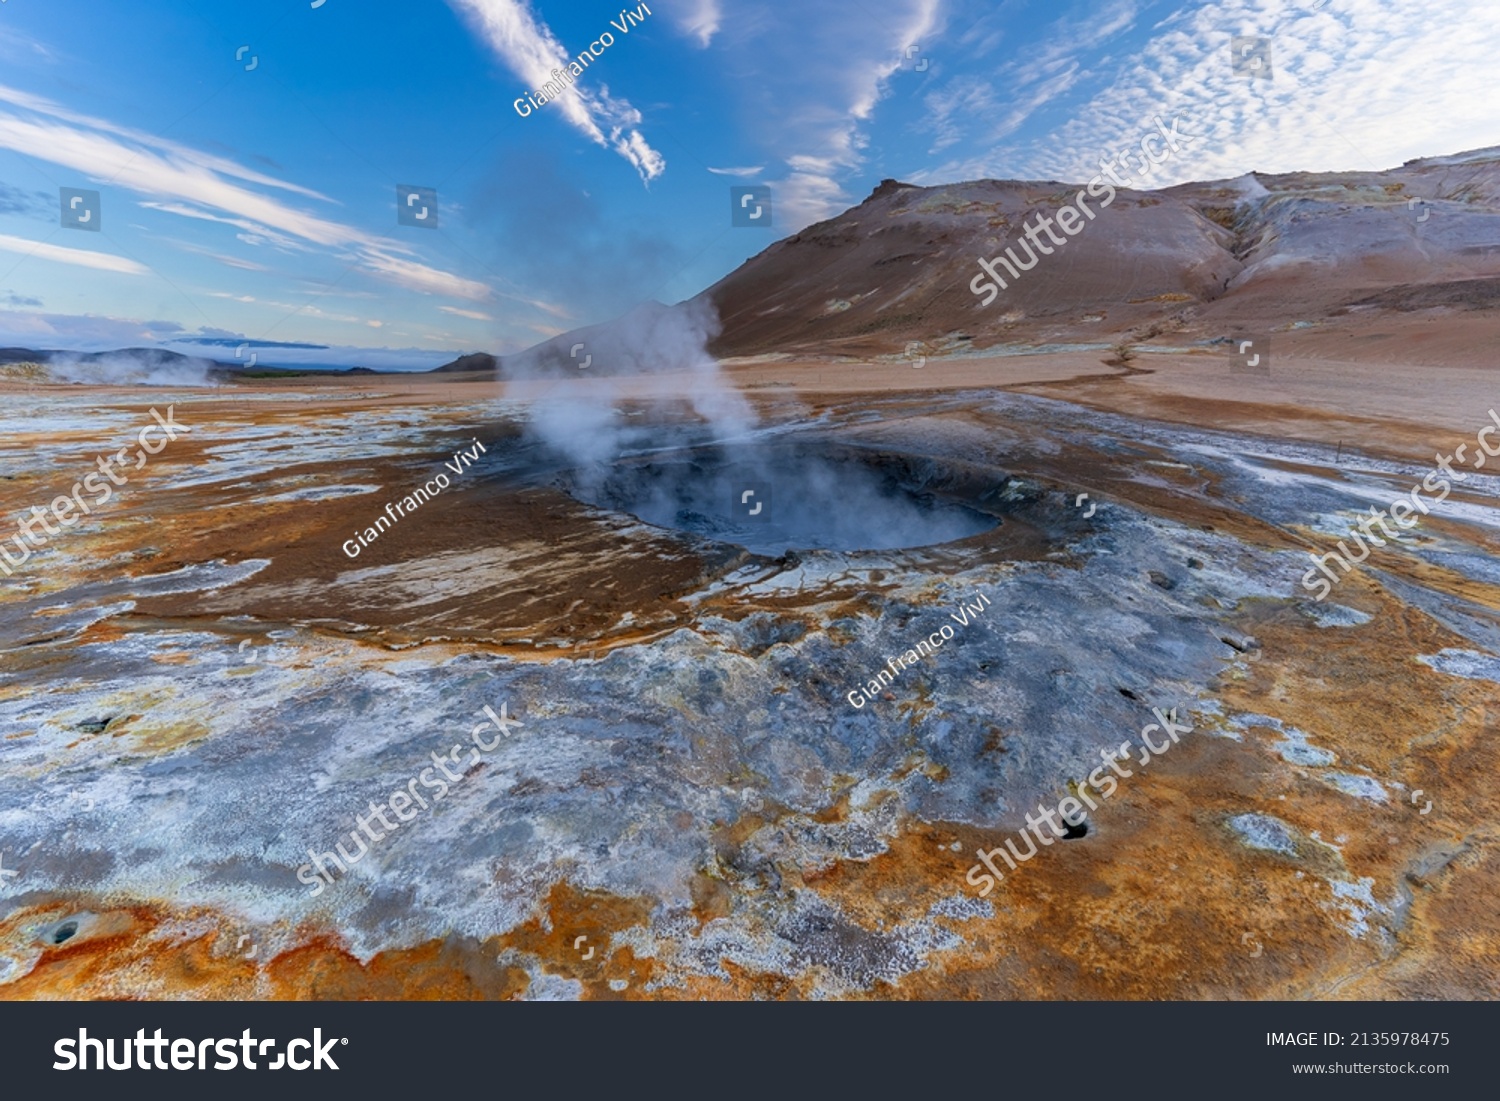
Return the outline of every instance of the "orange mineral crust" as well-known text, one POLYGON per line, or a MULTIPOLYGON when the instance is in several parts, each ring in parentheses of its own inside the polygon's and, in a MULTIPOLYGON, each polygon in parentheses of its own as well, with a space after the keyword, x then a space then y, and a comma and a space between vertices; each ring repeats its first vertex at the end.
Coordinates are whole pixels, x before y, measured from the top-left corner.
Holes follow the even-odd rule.
POLYGON ((725 477, 696 414, 628 381, 610 400, 656 447, 617 456, 606 477, 536 445, 531 401, 506 382, 364 378, 154 393, 8 382, 0 511, 13 516, 68 489, 96 456, 168 405, 191 430, 151 458, 109 502, 47 540, 0 587, 0 969, 6 999, 1464 998, 1500 995, 1494 907, 1497 742, 1497 491, 1492 468, 1469 468, 1441 502, 1351 566, 1316 567, 1376 507, 1398 499, 1487 421, 1487 387, 1454 375, 1440 416, 1400 416, 1409 367, 1371 365, 1348 409, 1328 397, 1342 347, 1331 323, 1297 375, 1250 382, 1187 352, 932 359, 919 371, 821 358, 735 361, 724 372, 751 411, 776 524, 825 524, 841 545, 786 550, 714 531, 692 507, 656 512, 654 501, 725 477), (902 538, 904 508, 961 529, 945 541, 902 538), (1048 833, 1046 811, 1087 795, 1086 830, 1048 833), (446 469, 451 485, 376 529, 376 520, 446 469), (825 502, 815 471, 845 478, 825 502))

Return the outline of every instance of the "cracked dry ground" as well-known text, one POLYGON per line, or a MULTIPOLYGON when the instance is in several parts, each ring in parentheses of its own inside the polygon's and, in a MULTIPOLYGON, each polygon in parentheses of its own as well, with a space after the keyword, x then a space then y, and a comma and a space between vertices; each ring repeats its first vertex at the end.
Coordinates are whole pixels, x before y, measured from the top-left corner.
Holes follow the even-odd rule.
POLYGON ((904 551, 757 556, 586 506, 565 495, 519 433, 527 410, 480 384, 396 393, 365 382, 362 388, 130 395, 47 388, 12 391, 0 500, 6 516, 55 497, 156 406, 173 400, 194 433, 168 447, 105 511, 59 537, 0 591, 0 857, 0 996, 8 998, 1398 998, 1498 996, 1497 665, 1496 480, 1474 475, 1404 543, 1381 550, 1319 605, 1299 585, 1310 547, 1329 548, 1328 520, 1398 496, 1427 470, 1420 460, 1313 443, 1184 427, 1011 392, 762 397, 762 429, 854 453, 913 487, 993 514, 1000 526, 955 544, 904 551), (1194 730, 1103 802, 1084 838, 1051 845, 981 898, 964 872, 1124 740, 1136 743, 1153 707, 1177 709, 1194 730), (361 862, 314 895, 296 870, 354 829, 354 814, 401 788, 502 702, 525 725, 466 769, 449 796, 374 843, 361 862), (339 545, 477 435, 488 452, 452 486, 351 561, 339 545), (990 603, 861 709, 846 695, 979 594, 990 603))

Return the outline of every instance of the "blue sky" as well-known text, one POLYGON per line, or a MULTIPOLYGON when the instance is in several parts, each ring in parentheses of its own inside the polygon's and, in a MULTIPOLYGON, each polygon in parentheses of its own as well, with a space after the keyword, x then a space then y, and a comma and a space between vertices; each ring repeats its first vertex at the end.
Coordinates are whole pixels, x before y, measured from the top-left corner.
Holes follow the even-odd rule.
POLYGON ((1102 0, 806 0, 660 0, 627 6, 556 0, 153 0, 6 0, 0 7, 0 344, 93 349, 161 343, 231 357, 237 341, 327 345, 328 351, 266 351, 262 359, 428 368, 464 350, 514 351, 562 331, 609 318, 650 297, 669 303, 699 292, 775 239, 860 202, 883 177, 930 185, 983 177, 1088 180, 1102 156, 1136 144, 1158 114, 1198 139, 1159 169, 1150 186, 1264 171, 1367 169, 1500 143, 1489 86, 1500 47, 1500 5, 1490 0, 1102 0), (564 94, 522 117, 512 105, 593 42, 598 56, 564 94), (730 186, 770 186, 776 221, 770 231, 730 225, 730 186), (438 189, 437 230, 396 224, 398 184, 438 189), (1231 35, 1270 38, 1273 79, 1252 80, 1231 70, 1231 35), (99 191, 100 233, 60 226, 59 187, 99 191))

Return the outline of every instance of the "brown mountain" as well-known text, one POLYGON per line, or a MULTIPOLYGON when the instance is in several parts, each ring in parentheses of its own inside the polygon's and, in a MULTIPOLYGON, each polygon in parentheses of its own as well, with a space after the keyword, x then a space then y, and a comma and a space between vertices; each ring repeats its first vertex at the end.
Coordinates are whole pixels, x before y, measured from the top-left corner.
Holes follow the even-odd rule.
POLYGON ((987 180, 923 188, 887 179, 858 207, 776 242, 703 293, 718 309, 723 329, 712 350, 724 356, 777 352, 887 354, 919 340, 936 349, 1034 341, 1097 340, 1184 313, 1229 325, 1364 307, 1413 308, 1419 303, 1488 307, 1500 296, 1500 148, 1416 161, 1385 172, 1258 174, 1146 192, 1120 188, 1105 208, 1102 189, 1083 202, 1096 216, 1021 273, 987 305, 971 289, 981 261, 1017 248, 1024 226, 1077 201, 1079 184, 987 180))

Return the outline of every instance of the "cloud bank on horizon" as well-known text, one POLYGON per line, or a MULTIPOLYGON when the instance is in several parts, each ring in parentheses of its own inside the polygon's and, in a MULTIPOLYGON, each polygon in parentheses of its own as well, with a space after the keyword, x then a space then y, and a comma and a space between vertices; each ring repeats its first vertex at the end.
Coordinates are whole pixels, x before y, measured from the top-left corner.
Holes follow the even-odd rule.
POLYGON ((125 13, 98 1, 91 19, 47 5, 4 5, 0 17, 0 343, 80 349, 232 339, 328 345, 346 359, 419 364, 458 350, 512 351, 651 299, 689 298, 773 240, 857 203, 884 176, 930 185, 984 177, 1085 181, 1159 114, 1199 140, 1144 183, 1153 187, 1260 171, 1383 169, 1409 159, 1500 144, 1485 86, 1500 45, 1500 6, 1486 0, 1074 0, 875 0, 783 6, 766 0, 648 0, 619 9, 552 0, 447 0, 447 4, 327 3, 317 10, 251 3, 220 12, 183 0, 143 0, 125 13), (774 232, 730 227, 728 188, 749 183, 772 187, 774 232), (1271 79, 1249 79, 1230 64, 1231 35, 1268 39, 1271 79), (99 192, 100 220, 82 231, 59 224, 60 187, 99 192), (438 215, 431 224, 398 220, 398 188, 435 190, 438 215), (557 95, 524 114, 516 107, 588 50, 591 63, 566 76, 557 95))

